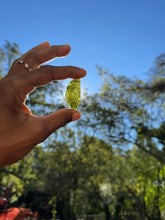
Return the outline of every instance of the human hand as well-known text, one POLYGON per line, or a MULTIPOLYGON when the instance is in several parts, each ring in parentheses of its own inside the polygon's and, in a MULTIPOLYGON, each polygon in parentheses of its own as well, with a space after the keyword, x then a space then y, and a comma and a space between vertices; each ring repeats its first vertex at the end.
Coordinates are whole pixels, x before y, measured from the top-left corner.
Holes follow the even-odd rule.
POLYGON ((45 85, 54 80, 62 80, 68 78, 78 79, 83 77, 86 75, 86 71, 81 68, 70 66, 59 66, 61 67, 46 65, 39 67, 42 64, 56 57, 62 57, 67 55, 71 49, 69 45, 54 46, 50 46, 48 42, 44 42, 26 53, 21 57, 19 59, 15 60, 7 76, 0 80, 0 167, 14 163, 25 156, 39 143, 43 141, 53 132, 59 128, 72 121, 78 120, 80 117, 80 112, 70 109, 62 109, 45 116, 38 117, 32 114, 25 103, 28 94, 32 92, 37 86, 45 85))

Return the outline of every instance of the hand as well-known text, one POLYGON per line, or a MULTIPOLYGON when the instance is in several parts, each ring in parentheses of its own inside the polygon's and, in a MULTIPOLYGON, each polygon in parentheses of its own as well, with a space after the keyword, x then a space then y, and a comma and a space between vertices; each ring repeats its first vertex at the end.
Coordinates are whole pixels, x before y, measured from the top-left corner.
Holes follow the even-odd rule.
POLYGON ((14 163, 25 156, 39 143, 45 140, 52 132, 68 123, 68 122, 78 120, 80 117, 80 113, 71 109, 63 109, 42 117, 37 117, 32 114, 25 103, 27 95, 31 92, 38 86, 45 85, 54 80, 62 80, 68 78, 77 79, 86 76, 86 71, 81 68, 70 66, 61 66, 59 67, 47 65, 39 67, 42 64, 56 57, 62 57, 67 55, 71 49, 69 45, 54 46, 50 46, 48 42, 44 42, 29 51, 17 60, 15 60, 7 76, 0 80, 0 167, 14 163), (17 62, 19 61, 24 61, 21 63, 17 62))

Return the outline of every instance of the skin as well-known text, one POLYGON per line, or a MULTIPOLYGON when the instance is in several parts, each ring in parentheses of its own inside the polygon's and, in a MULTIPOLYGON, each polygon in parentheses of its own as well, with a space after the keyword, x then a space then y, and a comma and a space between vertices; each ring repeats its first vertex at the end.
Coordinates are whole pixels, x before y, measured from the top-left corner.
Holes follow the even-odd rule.
POLYGON ((9 165, 18 161, 26 155, 39 143, 43 141, 54 131, 72 121, 78 120, 81 117, 80 112, 70 109, 62 109, 45 116, 39 117, 33 115, 25 103, 27 95, 33 91, 38 86, 45 85, 54 80, 63 80, 69 78, 78 79, 83 77, 87 74, 84 69, 72 66, 54 66, 46 65, 39 67, 42 64, 57 57, 63 57, 69 54, 71 49, 69 45, 50 46, 48 42, 44 42, 29 51, 17 60, 15 60, 7 76, 0 80, 0 168, 4 166, 9 165), (27 70, 23 64, 18 63, 18 60, 22 60, 32 68, 32 71, 27 70))

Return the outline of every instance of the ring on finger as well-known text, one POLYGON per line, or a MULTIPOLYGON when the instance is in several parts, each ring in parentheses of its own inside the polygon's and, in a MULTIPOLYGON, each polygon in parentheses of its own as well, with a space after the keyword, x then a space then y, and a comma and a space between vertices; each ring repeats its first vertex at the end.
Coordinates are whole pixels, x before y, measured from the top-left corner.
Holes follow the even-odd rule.
POLYGON ((22 60, 19 60, 18 63, 20 64, 24 64, 24 66, 28 71, 32 71, 32 68, 28 65, 30 64, 28 64, 22 60))

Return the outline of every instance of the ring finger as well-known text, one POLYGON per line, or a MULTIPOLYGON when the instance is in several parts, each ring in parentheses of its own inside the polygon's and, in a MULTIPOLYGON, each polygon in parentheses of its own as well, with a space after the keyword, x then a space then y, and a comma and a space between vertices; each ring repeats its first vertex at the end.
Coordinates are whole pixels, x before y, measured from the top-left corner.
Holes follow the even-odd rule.
MULTIPOLYGON (((50 47, 49 43, 48 42, 44 42, 40 44, 35 47, 34 47, 30 50, 24 54, 19 58, 19 60, 23 60, 27 55, 33 52, 36 52, 42 50, 42 49, 50 47)), ((18 69, 18 59, 16 59, 13 63, 13 64, 8 74, 9 75, 17 75, 21 73, 22 71, 21 71, 19 67, 18 69)), ((24 71, 25 73, 25 68, 24 71)), ((23 68, 21 69, 23 70, 23 68)))
POLYGON ((69 53, 71 48, 70 47, 69 45, 65 45, 55 46, 48 47, 48 45, 43 45, 34 49, 33 47, 33 49, 29 51, 17 60, 14 63, 9 73, 13 75, 19 75, 28 71, 30 71, 36 69, 42 64, 48 61, 53 59, 53 58, 65 56, 69 53))

